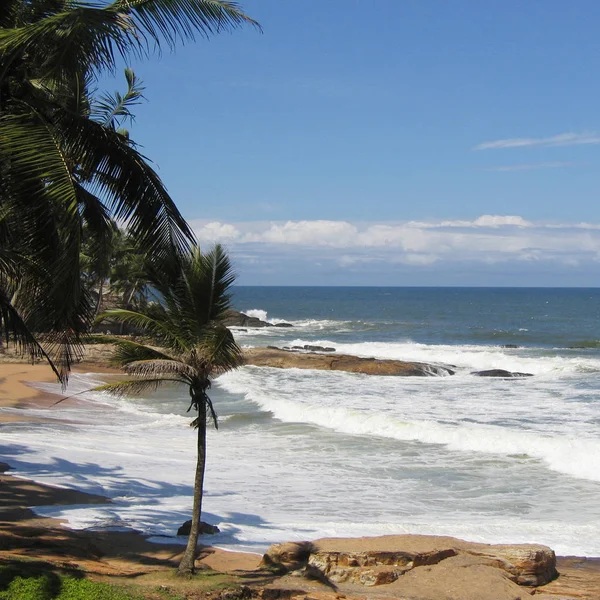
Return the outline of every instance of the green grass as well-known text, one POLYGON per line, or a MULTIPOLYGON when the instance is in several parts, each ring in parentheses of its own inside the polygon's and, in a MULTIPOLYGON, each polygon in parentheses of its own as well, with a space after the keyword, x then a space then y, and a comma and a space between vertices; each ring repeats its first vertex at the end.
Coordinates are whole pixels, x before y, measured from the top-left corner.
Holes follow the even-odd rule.
POLYGON ((125 590, 115 585, 96 582, 86 579, 62 575, 33 566, 29 566, 25 564, 19 565, 0 566, 0 600, 143 600, 143 596, 125 590))
POLYGON ((230 575, 209 570, 201 570, 189 578, 178 577, 174 569, 144 574, 124 583, 100 582, 85 578, 87 574, 76 569, 68 570, 66 574, 49 563, 34 561, 27 559, 13 559, 8 562, 0 562, 0 600, 196 600, 227 591, 232 593, 232 598, 237 598, 241 591, 240 584, 244 583, 230 575))

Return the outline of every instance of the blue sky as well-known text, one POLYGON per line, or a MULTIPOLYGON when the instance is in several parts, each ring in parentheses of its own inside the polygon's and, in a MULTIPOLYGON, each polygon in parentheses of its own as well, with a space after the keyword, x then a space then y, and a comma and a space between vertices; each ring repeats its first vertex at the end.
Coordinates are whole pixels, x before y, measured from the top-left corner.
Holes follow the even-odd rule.
POLYGON ((132 134, 155 165, 185 217, 192 222, 202 244, 221 240, 232 252, 241 285, 488 285, 597 286, 600 282, 600 35, 600 3, 595 0, 564 1, 358 0, 311 2, 248 0, 242 7, 263 26, 263 34, 249 28, 204 39, 133 67, 145 83, 148 102, 138 108, 132 134))

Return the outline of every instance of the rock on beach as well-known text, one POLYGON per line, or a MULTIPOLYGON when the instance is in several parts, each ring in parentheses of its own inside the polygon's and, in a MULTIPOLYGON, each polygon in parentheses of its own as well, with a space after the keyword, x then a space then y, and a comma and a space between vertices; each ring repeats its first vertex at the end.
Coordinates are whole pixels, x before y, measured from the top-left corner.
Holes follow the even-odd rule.
POLYGON ((265 568, 277 568, 284 572, 301 574, 342 590, 346 586, 369 588, 384 586, 388 597, 425 600, 458 598, 484 600, 512 600, 530 598, 531 591, 527 588, 543 586, 557 577, 555 553, 549 548, 539 544, 493 545, 467 542, 456 538, 418 535, 399 535, 356 539, 325 538, 310 542, 290 542, 271 546, 260 564, 265 568))

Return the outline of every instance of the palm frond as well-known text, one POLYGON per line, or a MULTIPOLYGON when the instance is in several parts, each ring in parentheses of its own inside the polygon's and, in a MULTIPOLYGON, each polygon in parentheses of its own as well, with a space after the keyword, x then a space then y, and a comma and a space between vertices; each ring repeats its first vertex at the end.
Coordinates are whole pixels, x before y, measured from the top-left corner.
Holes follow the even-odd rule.
POLYGON ((124 340, 119 340, 116 344, 116 349, 111 360, 111 365, 123 367, 127 365, 138 361, 155 360, 172 360, 172 357, 160 351, 145 345, 136 342, 124 340))
POLYGON ((105 92, 93 106, 93 112, 94 118, 100 122, 103 126, 115 129, 120 133, 119 127, 122 122, 128 120, 132 122, 135 118, 130 109, 133 106, 140 104, 143 97, 144 88, 132 69, 126 67, 125 74, 128 87, 126 93, 122 96, 118 91, 111 95, 105 92))
POLYGON ((193 347, 204 334, 206 328, 212 326, 212 322, 219 319, 230 306, 229 290, 235 278, 229 260, 221 246, 216 246, 204 255, 197 246, 181 257, 179 265, 175 264, 169 269, 151 269, 149 275, 152 286, 159 292, 170 320, 171 327, 179 331, 181 337, 187 340, 188 347, 193 347))
POLYGON ((114 238, 118 229, 116 223, 111 217, 107 209, 100 199, 78 182, 75 183, 84 235, 83 241, 86 245, 86 249, 89 253, 89 266, 103 278, 107 278, 112 251, 114 238))
POLYGON ((199 341, 197 348, 198 356, 205 364, 209 366, 211 372, 215 374, 221 374, 235 369, 243 364, 243 356, 242 351, 228 328, 221 324, 217 324, 211 327, 207 327, 199 341))
POLYGON ((37 66, 38 76, 59 83, 70 82, 75 73, 91 74, 94 79, 104 70, 114 71, 119 56, 127 63, 131 57, 147 57, 154 48, 160 49, 162 41, 171 49, 177 41, 193 40, 196 33, 205 36, 249 24, 260 30, 259 24, 242 12, 236 3, 223 0, 118 0, 107 6, 84 1, 69 0, 68 5, 56 5, 55 11, 30 16, 17 26, 14 22, 14 11, 10 5, 0 15, 7 24, 0 31, 0 82, 14 65, 26 59, 28 64, 37 66), (150 48, 150 39, 155 47, 150 48))
POLYGON ((184 380, 189 384, 198 374, 197 370, 191 366, 177 360, 157 359, 152 360, 142 360, 129 363, 123 368, 128 374, 146 378, 152 376, 163 375, 167 374, 176 376, 184 380))
POLYGON ((161 180, 142 155, 122 135, 91 120, 77 115, 70 114, 65 116, 56 125, 61 131, 64 140, 69 140, 69 153, 78 157, 81 172, 87 181, 86 186, 91 192, 103 198, 113 218, 126 223, 129 233, 134 237, 153 260, 159 262, 187 250, 194 236, 187 223, 180 213, 161 180))
POLYGON ((224 0, 116 0, 110 7, 111 9, 131 16, 138 30, 152 39, 159 49, 163 39, 171 49, 179 41, 193 40, 196 33, 200 33, 203 37, 208 37, 213 34, 234 29, 247 24, 251 25, 261 31, 260 25, 242 12, 238 3, 224 0))
POLYGON ((203 269, 210 273, 210 295, 208 301, 208 313, 210 321, 217 320, 223 317, 225 312, 230 308, 230 296, 229 291, 235 280, 235 274, 228 256, 224 249, 220 244, 216 244, 210 251, 202 255, 198 258, 202 265, 203 269))
POLYGON ((212 401, 208 395, 206 395, 206 403, 212 420, 215 428, 216 429, 218 430, 218 417, 213 405, 212 401))
POLYGON ((62 136, 41 114, 23 103, 18 114, 1 114, 0 119, 0 160, 10 165, 10 182, 18 186, 19 198, 28 200, 31 210, 46 210, 47 214, 39 215, 39 218, 55 218, 50 212, 52 206, 61 206, 68 214, 77 215, 77 194, 72 176, 68 164, 69 160, 62 145, 62 136), (35 202, 39 198, 43 201, 35 202))
POLYGON ((60 381, 64 383, 64 378, 62 373, 57 368, 44 349, 27 326, 27 325, 10 301, 3 286, 0 286, 0 333, 2 333, 7 344, 14 343, 22 354, 29 354, 32 360, 38 358, 45 359, 60 381))
POLYGON ((132 325, 132 326, 146 331, 151 334, 160 338, 171 346, 178 348, 183 352, 187 347, 187 341, 178 334, 182 333, 171 327, 168 322, 164 322, 142 313, 124 309, 112 309, 105 312, 98 316, 97 322, 101 321, 107 318, 132 325))
POLYGON ((185 384, 187 382, 174 378, 157 377, 159 378, 136 379, 106 384, 94 388, 88 391, 97 391, 108 392, 112 394, 120 396, 135 395, 141 395, 145 393, 155 391, 165 384, 171 382, 185 384))
POLYGON ((5 28, 14 26, 18 18, 19 13, 22 8, 22 0, 4 0, 0 5, 0 27, 5 28))
POLYGON ((47 80, 65 84, 72 80, 73 74, 94 72, 96 76, 103 70, 113 71, 118 57, 141 56, 147 53, 132 21, 123 12, 106 7, 85 2, 71 1, 68 9, 54 14, 49 14, 32 22, 25 23, 20 27, 0 29, 0 63, 3 69, 0 73, 0 82, 14 64, 26 59, 28 64, 37 66, 37 74, 47 80))
POLYGON ((73 364, 81 361, 84 355, 84 349, 81 337, 81 327, 79 331, 70 329, 64 326, 64 323, 60 322, 52 328, 52 330, 39 336, 39 338, 44 346, 47 356, 58 369, 63 389, 67 386, 68 380, 73 364))
MULTIPOLYGON (((18 279, 13 280, 11 292, 11 302, 31 331, 35 332, 49 357, 58 369, 65 384, 72 364, 84 355, 80 337, 87 329, 92 320, 94 312, 93 302, 89 291, 83 288, 79 270, 80 229, 72 226, 73 216, 57 211, 54 221, 50 220, 46 224, 51 231, 54 226, 60 235, 51 252, 46 250, 41 245, 39 255, 35 257, 34 268, 30 268, 26 262, 21 263, 21 271, 18 279)), ((22 223, 17 226, 17 232, 24 233, 28 227, 22 223)), ((38 238, 34 235, 28 244, 38 238)), ((30 216, 24 216, 25 223, 30 216)), ((43 227, 43 223, 39 223, 39 227, 43 227)))

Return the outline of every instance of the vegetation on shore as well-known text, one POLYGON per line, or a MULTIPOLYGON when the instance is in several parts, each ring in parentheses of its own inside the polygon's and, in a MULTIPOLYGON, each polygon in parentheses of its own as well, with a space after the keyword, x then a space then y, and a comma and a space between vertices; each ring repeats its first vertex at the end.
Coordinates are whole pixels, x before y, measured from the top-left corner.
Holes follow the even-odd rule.
POLYGON ((244 581, 235 576, 216 572, 211 570, 204 570, 187 580, 178 579, 163 571, 129 580, 106 578, 101 582, 89 578, 86 572, 75 569, 60 569, 48 563, 25 560, 12 560, 0 565, 0 600, 205 600, 226 597, 233 599, 244 596, 237 591, 244 588, 244 581))
POLYGON ((229 0, 118 0, 93 3, 82 0, 4 0, 0 5, 0 333, 33 355, 46 357, 64 383, 73 361, 81 357, 81 338, 94 319, 95 304, 82 280, 82 248, 85 237, 95 262, 101 262, 118 222, 122 223, 158 269, 164 261, 171 262, 192 245, 194 237, 164 185, 123 127, 123 122, 131 118, 130 108, 140 99, 141 89, 132 72, 126 70, 128 91, 113 97, 95 89, 101 76, 115 72, 118 63, 146 57, 164 47, 172 48, 180 42, 255 23, 229 0))

